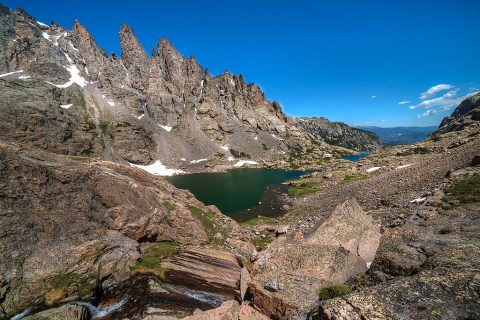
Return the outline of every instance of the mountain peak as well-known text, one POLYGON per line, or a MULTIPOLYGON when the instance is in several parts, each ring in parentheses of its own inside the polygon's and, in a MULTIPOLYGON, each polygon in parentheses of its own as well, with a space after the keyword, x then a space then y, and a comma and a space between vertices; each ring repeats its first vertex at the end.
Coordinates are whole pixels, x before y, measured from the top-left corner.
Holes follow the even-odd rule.
POLYGON ((149 68, 149 58, 146 52, 135 35, 133 29, 126 24, 122 24, 119 34, 121 50, 121 56, 124 64, 131 74, 132 82, 133 87, 142 91, 146 90, 148 86, 148 78, 150 73, 149 68))

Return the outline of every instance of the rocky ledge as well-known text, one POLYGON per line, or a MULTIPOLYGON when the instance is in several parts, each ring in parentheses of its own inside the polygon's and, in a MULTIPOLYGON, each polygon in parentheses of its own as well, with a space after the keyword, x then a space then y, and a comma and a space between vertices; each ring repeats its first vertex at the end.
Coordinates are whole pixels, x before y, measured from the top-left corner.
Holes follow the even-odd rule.
POLYGON ((15 145, 0 143, 0 238, 1 302, 0 317, 11 316, 23 310, 36 306, 49 305, 76 300, 91 300, 98 287, 105 287, 126 280, 134 273, 163 271, 160 266, 149 269, 152 257, 151 252, 163 253, 161 243, 173 243, 179 246, 185 246, 202 244, 226 249, 249 256, 254 249, 235 222, 224 216, 214 207, 206 207, 188 192, 176 189, 166 181, 135 167, 81 157, 70 157, 50 154, 40 150, 24 150, 15 145))

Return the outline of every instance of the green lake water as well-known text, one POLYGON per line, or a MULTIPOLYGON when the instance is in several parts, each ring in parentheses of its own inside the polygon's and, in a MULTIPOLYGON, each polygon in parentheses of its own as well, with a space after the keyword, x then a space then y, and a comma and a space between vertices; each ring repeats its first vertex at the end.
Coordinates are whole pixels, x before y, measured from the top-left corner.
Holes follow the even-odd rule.
POLYGON ((301 176, 310 172, 302 171, 293 171, 277 169, 249 168, 243 168, 216 173, 204 173, 173 176, 167 179, 177 188, 189 190, 201 201, 207 205, 214 205, 218 207, 221 212, 239 221, 243 221, 254 218, 258 215, 271 216, 277 216, 285 212, 279 212, 280 208, 278 200, 280 194, 287 192, 287 187, 280 184, 288 180, 296 180, 301 176), (262 205, 258 206, 261 201, 262 205))

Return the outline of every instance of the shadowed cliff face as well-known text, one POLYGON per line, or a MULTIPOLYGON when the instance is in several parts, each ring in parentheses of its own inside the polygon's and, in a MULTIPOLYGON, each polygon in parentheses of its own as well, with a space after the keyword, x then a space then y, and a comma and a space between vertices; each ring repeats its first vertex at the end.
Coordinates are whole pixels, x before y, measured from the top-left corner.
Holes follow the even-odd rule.
MULTIPOLYGON (((13 11, 1 5, 0 31, 2 36, 0 43, 0 68, 2 97, 20 96, 8 100, 8 106, 1 105, 0 115, 7 117, 14 113, 19 122, 30 122, 28 112, 16 112, 23 107, 41 109, 46 122, 70 122, 74 128, 66 127, 67 135, 52 140, 52 145, 61 144, 54 151, 66 154, 79 154, 83 153, 119 162, 127 161, 142 164, 149 164, 156 160, 173 167, 189 166, 192 160, 208 158, 208 166, 231 167, 232 149, 248 156, 256 162, 266 161, 273 166, 288 166, 303 156, 304 164, 314 164, 325 152, 332 153, 332 148, 321 140, 292 125, 277 102, 269 102, 258 86, 246 83, 241 75, 234 75, 229 72, 213 77, 192 56, 188 58, 181 55, 167 39, 161 38, 151 56, 147 55, 130 27, 122 25, 119 33, 121 52, 121 59, 113 53, 109 56, 96 42, 88 30, 76 20, 70 31, 54 23, 47 27, 40 24, 23 10, 13 11), (33 97, 27 106, 19 103, 33 97), (85 147, 80 149, 79 140, 85 147)), ((29 124, 31 131, 29 144, 49 150, 50 145, 31 141, 46 139, 42 123, 29 124)), ((7 123, 2 127, 5 140, 15 141, 16 135, 7 123)), ((194 167, 205 170, 204 165, 194 167)))

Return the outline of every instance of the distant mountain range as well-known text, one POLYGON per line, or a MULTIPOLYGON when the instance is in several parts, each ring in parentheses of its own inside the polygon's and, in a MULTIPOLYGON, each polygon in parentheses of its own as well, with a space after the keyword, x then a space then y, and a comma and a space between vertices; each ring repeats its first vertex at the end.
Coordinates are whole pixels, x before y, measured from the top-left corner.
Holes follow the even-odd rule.
POLYGON ((431 133, 435 131, 437 128, 436 126, 420 127, 396 127, 388 128, 372 126, 354 126, 357 128, 368 131, 372 132, 379 136, 382 144, 387 145, 392 145, 411 144, 422 141, 431 133))

